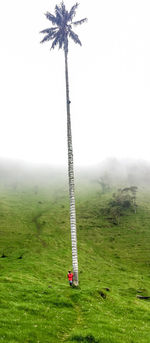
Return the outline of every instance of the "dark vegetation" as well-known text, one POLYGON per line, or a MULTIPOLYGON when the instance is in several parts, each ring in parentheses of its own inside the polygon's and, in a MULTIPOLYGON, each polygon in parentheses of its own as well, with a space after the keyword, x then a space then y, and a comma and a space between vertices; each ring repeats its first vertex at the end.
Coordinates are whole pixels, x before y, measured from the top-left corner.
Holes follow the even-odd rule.
POLYGON ((136 195, 138 187, 134 186, 130 186, 132 187, 120 188, 118 189, 116 193, 113 193, 112 198, 108 201, 108 205, 104 208, 102 212, 108 216, 109 216, 108 219, 112 221, 115 225, 118 225, 120 221, 120 217, 124 215, 126 213, 130 211, 136 213, 137 204, 136 201, 136 195))
POLYGON ((98 343, 101 341, 99 340, 95 340, 94 336, 90 335, 85 336, 85 337, 81 335, 77 335, 79 336, 74 336, 72 337, 72 341, 78 342, 91 343, 98 343))

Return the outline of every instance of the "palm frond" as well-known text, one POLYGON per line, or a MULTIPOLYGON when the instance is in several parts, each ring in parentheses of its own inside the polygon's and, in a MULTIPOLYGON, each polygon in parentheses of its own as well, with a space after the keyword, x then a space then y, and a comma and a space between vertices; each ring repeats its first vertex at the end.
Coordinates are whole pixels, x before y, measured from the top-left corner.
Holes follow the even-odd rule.
POLYGON ((56 5, 55 8, 55 13, 57 20, 58 25, 61 26, 63 20, 63 16, 61 7, 60 7, 56 5))
POLYGON ((63 15, 65 15, 67 11, 66 10, 64 2, 62 0, 61 5, 61 10, 63 15))
POLYGON ((68 21, 72 21, 72 20, 76 13, 76 10, 79 5, 77 2, 73 7, 72 5, 72 7, 68 14, 68 21))
POLYGON ((45 42, 53 39, 57 36, 57 32, 51 32, 47 34, 40 43, 44 43, 45 42))
POLYGON ((61 7, 61 12, 63 16, 64 19, 63 20, 66 25, 68 21, 68 11, 67 11, 64 3, 62 0, 61 7))
POLYGON ((52 44, 51 49, 54 49, 59 42, 59 37, 58 34, 52 44))
POLYGON ((76 44, 82 45, 82 44, 77 34, 75 34, 70 28, 69 33, 69 35, 73 40, 76 44))
POLYGON ((74 22, 71 23, 75 25, 80 25, 88 20, 86 19, 88 18, 84 18, 84 19, 74 22))
POLYGON ((53 32, 59 28, 55 27, 53 28, 48 28, 41 31, 39 32, 44 34, 45 33, 49 34, 49 33, 53 32))
POLYGON ((57 16, 57 12, 61 17, 62 15, 62 10, 61 6, 56 5, 55 8, 55 13, 57 16))
POLYGON ((47 19, 51 21, 53 25, 57 24, 57 18, 49 12, 46 12, 45 15, 47 19))

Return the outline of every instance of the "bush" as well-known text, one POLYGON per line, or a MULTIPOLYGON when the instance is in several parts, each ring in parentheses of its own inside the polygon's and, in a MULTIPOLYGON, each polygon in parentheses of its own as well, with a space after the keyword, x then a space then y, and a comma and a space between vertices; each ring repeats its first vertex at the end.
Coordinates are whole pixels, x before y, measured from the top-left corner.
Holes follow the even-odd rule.
POLYGON ((95 339, 96 338, 92 335, 88 335, 84 337, 85 336, 79 335, 75 335, 77 336, 73 336, 71 340, 74 341, 88 343, 99 343, 99 341, 95 339))
POLYGON ((115 193, 113 194, 113 198, 109 201, 108 206, 106 210, 107 215, 109 215, 109 217, 108 219, 112 220, 115 225, 119 224, 120 218, 124 213, 128 210, 134 211, 136 213, 137 204, 136 203, 136 197, 137 187, 133 186, 131 187, 124 188, 122 189, 118 189, 117 193, 115 193))

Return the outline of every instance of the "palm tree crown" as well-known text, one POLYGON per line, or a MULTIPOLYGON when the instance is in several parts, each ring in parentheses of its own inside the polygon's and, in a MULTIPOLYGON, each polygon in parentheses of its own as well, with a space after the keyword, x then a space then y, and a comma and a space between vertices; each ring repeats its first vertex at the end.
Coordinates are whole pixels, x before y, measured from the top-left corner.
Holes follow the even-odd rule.
POLYGON ((69 12, 66 9, 64 2, 60 2, 62 3, 58 6, 57 4, 55 7, 55 15, 54 15, 49 12, 45 13, 46 18, 55 26, 41 31, 40 33, 46 34, 41 43, 43 43, 47 41, 53 40, 51 47, 51 49, 54 49, 58 44, 59 48, 59 49, 63 48, 65 52, 68 52, 68 38, 70 37, 76 44, 80 44, 81 46, 81 42, 78 36, 72 29, 72 25, 79 25, 83 23, 87 20, 87 18, 77 21, 73 21, 73 19, 76 14, 76 10, 79 4, 77 3, 73 6, 72 7, 69 12))

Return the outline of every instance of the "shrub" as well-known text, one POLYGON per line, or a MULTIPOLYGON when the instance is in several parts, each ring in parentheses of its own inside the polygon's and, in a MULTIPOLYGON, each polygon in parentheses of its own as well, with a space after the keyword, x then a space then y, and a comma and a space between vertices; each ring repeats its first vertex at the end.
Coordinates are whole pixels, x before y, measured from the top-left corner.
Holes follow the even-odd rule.
POLYGON ((137 187, 133 186, 131 187, 127 187, 122 189, 118 189, 117 193, 114 193, 112 199, 109 201, 108 206, 106 210, 107 215, 109 215, 109 217, 108 219, 112 220, 115 225, 119 224, 120 218, 125 212, 125 211, 130 210, 135 212, 136 213, 137 204, 136 203, 136 197, 137 187))

